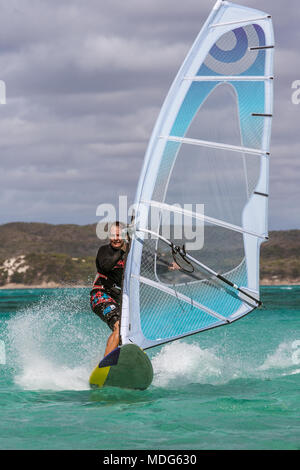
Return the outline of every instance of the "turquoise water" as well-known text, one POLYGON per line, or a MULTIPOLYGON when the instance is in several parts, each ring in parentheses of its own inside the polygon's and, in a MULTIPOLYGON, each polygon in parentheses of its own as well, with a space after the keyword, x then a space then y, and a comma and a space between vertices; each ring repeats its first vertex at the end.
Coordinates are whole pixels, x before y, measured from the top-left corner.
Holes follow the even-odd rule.
POLYGON ((161 449, 300 449, 300 443, 300 287, 262 287, 263 307, 238 322, 148 351, 154 370, 154 382, 147 391, 126 391, 113 388, 95 391, 89 389, 88 378, 91 371, 103 354, 109 329, 90 311, 88 289, 2 290, 0 296, 0 449, 161 449))

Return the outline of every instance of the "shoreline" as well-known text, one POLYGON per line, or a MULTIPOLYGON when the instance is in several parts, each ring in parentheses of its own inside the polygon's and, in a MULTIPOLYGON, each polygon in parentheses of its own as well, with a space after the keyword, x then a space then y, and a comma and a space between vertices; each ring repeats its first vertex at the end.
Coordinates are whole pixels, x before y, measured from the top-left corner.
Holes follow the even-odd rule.
MULTIPOLYGON (((47 282, 49 283, 43 282, 45 283, 29 285, 25 284, 10 283, 3 286, 0 286, 0 290, 29 289, 46 289, 67 288, 87 288, 85 289, 91 288, 91 285, 85 285, 81 284, 75 285, 60 284, 53 282, 47 282)), ((260 287, 279 286, 300 286, 300 279, 296 279, 292 280, 291 279, 277 280, 262 279, 260 283, 260 287)))
POLYGON ((3 286, 0 286, 0 290, 8 290, 21 289, 19 290, 26 289, 46 289, 67 288, 91 288, 91 285, 84 285, 80 284, 76 285, 68 285, 60 284, 53 282, 48 282, 50 283, 35 284, 31 285, 23 284, 10 283, 3 286))
POLYGON ((282 286, 286 285, 291 286, 295 286, 300 285, 300 279, 293 279, 287 278, 282 280, 278 279, 262 279, 260 282, 260 286, 282 286))

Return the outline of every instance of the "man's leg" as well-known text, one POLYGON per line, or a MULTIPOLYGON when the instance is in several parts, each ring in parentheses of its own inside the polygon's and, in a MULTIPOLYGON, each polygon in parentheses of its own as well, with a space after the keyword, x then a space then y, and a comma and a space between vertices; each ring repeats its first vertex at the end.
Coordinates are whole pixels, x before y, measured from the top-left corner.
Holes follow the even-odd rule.
POLYGON ((114 329, 112 333, 109 337, 107 343, 105 351, 105 356, 114 350, 119 344, 119 321, 117 321, 114 325, 114 329))
POLYGON ((119 344, 120 336, 119 332, 119 328, 120 308, 116 300, 111 297, 109 293, 100 290, 95 293, 91 294, 91 305, 93 312, 113 330, 112 334, 108 338, 105 351, 105 356, 115 349, 119 344))

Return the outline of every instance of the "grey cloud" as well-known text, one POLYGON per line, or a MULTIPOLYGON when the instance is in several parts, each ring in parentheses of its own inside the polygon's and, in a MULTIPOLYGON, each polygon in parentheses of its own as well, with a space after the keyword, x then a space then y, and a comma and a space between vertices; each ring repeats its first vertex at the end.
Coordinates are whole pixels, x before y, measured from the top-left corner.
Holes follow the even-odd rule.
MULTIPOLYGON (((85 223, 94 222, 96 208, 102 201, 116 204, 119 194, 126 194, 133 199, 147 143, 164 98, 179 67, 214 4, 214 0, 186 0, 183 9, 181 3, 172 0, 130 1, 66 0, 12 0, 2 5, 2 22, 0 34, 0 77, 7 83, 7 105, 0 107, 1 184, 0 223, 15 220, 85 223)), ((243 0, 243 4, 272 13, 276 33, 275 102, 270 173, 270 228, 285 228, 300 227, 300 221, 294 206, 299 197, 298 173, 299 135, 298 127, 300 108, 291 103, 291 82, 300 78, 298 44, 300 35, 298 1, 290 0, 287 8, 283 8, 283 3, 270 0, 243 0)))

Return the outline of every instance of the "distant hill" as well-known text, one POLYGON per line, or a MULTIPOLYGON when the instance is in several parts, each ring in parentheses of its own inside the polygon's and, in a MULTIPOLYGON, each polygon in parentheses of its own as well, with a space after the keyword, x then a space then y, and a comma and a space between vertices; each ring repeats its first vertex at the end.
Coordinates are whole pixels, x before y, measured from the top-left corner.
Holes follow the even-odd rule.
POLYGON ((83 226, 75 225, 54 225, 43 223, 22 223, 17 222, 0 225, 0 260, 9 257, 15 257, 23 254, 38 253, 58 253, 76 257, 85 256, 93 256, 101 243, 96 234, 96 224, 83 226))
MULTIPOLYGON (((20 285, 90 285, 95 274, 95 257, 99 246, 105 242, 98 239, 96 235, 96 224, 83 226, 75 225, 54 225, 42 223, 21 223, 0 224, 0 286, 20 285)), ((261 256, 261 280, 262 284, 295 283, 300 283, 300 230, 290 230, 288 231, 276 231, 270 232, 270 240, 262 245, 261 256)))
POLYGON ((261 255, 261 282, 275 284, 279 282, 287 284, 300 284, 300 230, 291 230, 287 231, 272 231, 269 235, 269 242, 262 244, 261 255))
POLYGON ((95 258, 99 246, 105 242, 98 239, 96 235, 96 224, 83 226, 75 225, 54 225, 43 223, 20 223, 0 224, 0 287, 12 284, 41 285, 90 285, 95 274, 95 258))

